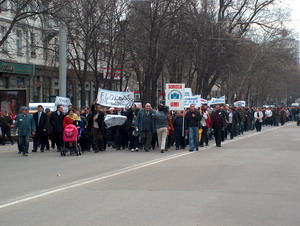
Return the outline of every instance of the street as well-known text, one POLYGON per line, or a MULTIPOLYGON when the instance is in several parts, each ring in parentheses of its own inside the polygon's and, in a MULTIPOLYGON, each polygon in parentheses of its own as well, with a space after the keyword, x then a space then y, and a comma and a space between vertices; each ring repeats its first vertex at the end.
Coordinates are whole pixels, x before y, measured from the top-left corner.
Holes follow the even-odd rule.
POLYGON ((261 133, 250 132, 222 144, 222 148, 216 148, 213 140, 208 147, 200 148, 200 152, 188 152, 188 149, 176 151, 174 147, 163 155, 157 149, 148 153, 141 151, 133 153, 128 150, 111 150, 101 153, 86 152, 81 156, 70 156, 62 157, 54 150, 34 153, 30 152, 28 158, 17 154, 17 145, 0 146, 0 187, 0 225, 132 225, 277 225, 300 225, 300 148, 299 127, 293 122, 281 127, 264 127, 261 133))

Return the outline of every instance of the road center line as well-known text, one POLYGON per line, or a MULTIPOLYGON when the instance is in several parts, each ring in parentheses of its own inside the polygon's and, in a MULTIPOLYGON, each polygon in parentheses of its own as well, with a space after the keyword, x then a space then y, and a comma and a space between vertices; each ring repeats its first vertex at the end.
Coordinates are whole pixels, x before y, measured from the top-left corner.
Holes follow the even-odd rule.
MULTIPOLYGON (((43 197, 70 189, 93 183, 99 181, 107 179, 124 174, 140 169, 144 168, 164 162, 186 156, 190 154, 198 153, 196 152, 185 152, 183 153, 179 153, 169 156, 149 161, 137 164, 111 172, 93 177, 88 178, 81 180, 75 181, 71 183, 66 184, 62 186, 51 188, 52 189, 43 190, 39 192, 27 195, 5 203, 0 205, 0 209, 6 208, 15 205, 43 197)), ((273 131, 284 127, 276 127, 259 133, 255 133, 243 136, 232 140, 226 141, 223 145, 229 144, 231 143, 241 141, 239 140, 250 138, 254 136, 273 131)), ((214 148, 215 146, 209 146, 211 147, 201 148, 199 152, 214 148)))

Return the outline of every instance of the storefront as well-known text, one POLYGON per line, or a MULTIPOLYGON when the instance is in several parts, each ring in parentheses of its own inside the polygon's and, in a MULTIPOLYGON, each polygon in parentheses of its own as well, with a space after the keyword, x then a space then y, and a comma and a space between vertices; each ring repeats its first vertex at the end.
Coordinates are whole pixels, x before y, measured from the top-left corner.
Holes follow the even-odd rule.
POLYGON ((12 62, 8 62, 0 60, 0 88, 15 88, 13 89, 18 88, 24 89, 25 88, 30 88, 31 84, 30 78, 31 79, 32 78, 34 71, 34 65, 30 64, 21 64, 12 62))

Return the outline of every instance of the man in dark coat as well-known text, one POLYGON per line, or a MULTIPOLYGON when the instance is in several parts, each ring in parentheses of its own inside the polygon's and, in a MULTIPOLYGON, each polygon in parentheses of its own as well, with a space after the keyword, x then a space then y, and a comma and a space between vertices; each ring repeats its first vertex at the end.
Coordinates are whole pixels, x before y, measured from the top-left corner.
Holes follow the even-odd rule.
POLYGON ((56 111, 51 114, 50 121, 52 128, 53 140, 54 138, 57 147, 57 151, 60 152, 63 146, 63 122, 65 115, 63 109, 63 105, 58 105, 57 107, 57 111, 56 111))
POLYGON ((84 106, 84 111, 82 115, 81 116, 86 119, 87 124, 86 122, 84 133, 84 141, 83 139, 84 145, 84 151, 90 151, 90 149, 92 145, 92 133, 93 117, 91 111, 90 113, 90 108, 86 106, 85 108, 84 106))
POLYGON ((13 146, 14 143, 13 140, 11 136, 11 126, 13 125, 13 121, 11 117, 8 115, 6 111, 2 111, 2 114, 0 116, 0 126, 2 133, 2 145, 5 145, 5 135, 7 136, 13 146))
POLYGON ((155 122, 154 119, 155 111, 151 109, 151 105, 152 104, 148 103, 145 105, 145 109, 143 109, 139 111, 136 119, 136 125, 138 129, 139 132, 140 130, 141 138, 141 143, 144 147, 145 152, 149 152, 151 145, 153 134, 156 130, 155 122))
POLYGON ((104 146, 104 121, 105 115, 101 108, 102 107, 98 104, 96 104, 97 100, 96 98, 96 101, 92 104, 91 109, 92 114, 93 116, 92 118, 93 122, 92 127, 93 145, 95 152, 96 153, 100 151, 103 151, 107 148, 105 147, 104 146))
POLYGON ((223 114, 222 113, 220 105, 216 105, 215 111, 212 113, 211 120, 212 127, 214 131, 214 133, 216 144, 217 147, 221 147, 222 133, 222 129, 223 129, 226 122, 226 121, 223 114))
POLYGON ((33 117, 35 122, 36 128, 36 132, 34 138, 33 148, 32 152, 37 152, 38 147, 40 146, 41 150, 41 152, 44 152, 45 147, 47 138, 47 132, 48 124, 47 115, 43 110, 43 109, 42 105, 38 105, 37 109, 39 110, 37 112, 33 114, 33 117))
MULTIPOLYGON (((122 145, 122 147, 124 150, 127 145, 128 147, 128 136, 126 128, 127 127, 127 123, 126 121, 123 125, 119 126, 115 126, 115 132, 116 130, 115 139, 116 150, 120 150, 122 145)), ((127 112, 124 111, 123 108, 117 108, 116 112, 113 114, 118 115, 119 115, 127 117, 127 112)))

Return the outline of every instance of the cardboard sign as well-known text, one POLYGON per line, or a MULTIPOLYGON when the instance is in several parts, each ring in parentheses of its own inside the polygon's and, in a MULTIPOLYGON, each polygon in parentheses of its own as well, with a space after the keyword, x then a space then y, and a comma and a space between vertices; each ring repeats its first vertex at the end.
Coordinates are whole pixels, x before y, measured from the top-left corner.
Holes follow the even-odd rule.
POLYGON ((191 104, 194 104, 196 108, 201 107, 201 95, 194 95, 196 96, 186 97, 185 98, 185 108, 189 108, 191 104))
POLYGON ((134 103, 134 93, 132 92, 122 92, 99 89, 97 99, 98 97, 98 103, 103 106, 118 108, 123 108, 127 109, 132 107, 134 103))
POLYGON ((166 86, 165 95, 166 93, 166 106, 170 107, 169 108, 169 110, 184 110, 185 89, 185 84, 183 83, 167 83, 166 86))
POLYGON ((56 96, 55 104, 56 108, 58 105, 63 105, 64 112, 67 112, 68 110, 68 106, 71 105, 72 105, 70 99, 71 98, 65 97, 56 96))

